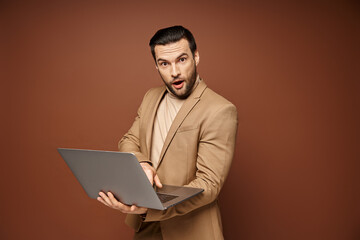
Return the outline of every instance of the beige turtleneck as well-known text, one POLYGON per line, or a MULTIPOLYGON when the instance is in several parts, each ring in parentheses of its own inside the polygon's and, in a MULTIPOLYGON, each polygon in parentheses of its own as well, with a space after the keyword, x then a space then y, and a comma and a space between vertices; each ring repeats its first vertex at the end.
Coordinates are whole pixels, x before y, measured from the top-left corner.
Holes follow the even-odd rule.
POLYGON ((184 102, 186 99, 180 99, 175 96, 171 93, 167 92, 164 97, 159 106, 157 111, 154 123, 152 139, 151 156, 151 160, 154 168, 156 169, 159 161, 160 154, 166 138, 168 132, 173 121, 184 102))

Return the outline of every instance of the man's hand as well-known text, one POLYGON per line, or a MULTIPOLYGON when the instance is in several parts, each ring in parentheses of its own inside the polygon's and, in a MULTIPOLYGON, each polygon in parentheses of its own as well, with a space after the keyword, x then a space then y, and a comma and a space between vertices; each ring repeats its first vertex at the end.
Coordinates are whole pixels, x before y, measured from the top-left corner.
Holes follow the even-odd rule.
POLYGON ((97 199, 98 201, 111 208, 121 211, 122 213, 133 214, 144 214, 147 212, 147 208, 140 207, 134 206, 136 205, 129 206, 122 203, 117 200, 111 192, 109 192, 106 194, 103 192, 99 192, 99 196, 97 199))
POLYGON ((151 167, 149 163, 145 162, 141 162, 140 164, 142 167, 149 180, 152 185, 155 183, 156 186, 160 188, 162 188, 162 185, 158 176, 156 173, 155 169, 152 166, 151 167))

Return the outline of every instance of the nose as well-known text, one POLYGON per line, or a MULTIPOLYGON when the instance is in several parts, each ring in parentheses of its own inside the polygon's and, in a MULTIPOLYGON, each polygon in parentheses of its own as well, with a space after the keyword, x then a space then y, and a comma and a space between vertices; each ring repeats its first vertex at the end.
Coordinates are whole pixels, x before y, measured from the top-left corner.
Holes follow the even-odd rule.
POLYGON ((178 68, 177 64, 173 64, 171 70, 171 76, 174 78, 178 77, 180 74, 179 68, 178 68))

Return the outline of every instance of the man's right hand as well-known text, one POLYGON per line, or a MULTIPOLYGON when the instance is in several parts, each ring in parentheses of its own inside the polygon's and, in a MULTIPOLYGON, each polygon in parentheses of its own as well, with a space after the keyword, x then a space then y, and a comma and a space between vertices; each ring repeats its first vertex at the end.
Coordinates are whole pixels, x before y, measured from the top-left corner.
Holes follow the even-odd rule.
POLYGON ((156 186, 160 188, 162 188, 162 185, 158 176, 156 173, 156 171, 149 163, 145 162, 141 162, 140 164, 149 180, 152 185, 155 183, 156 186))

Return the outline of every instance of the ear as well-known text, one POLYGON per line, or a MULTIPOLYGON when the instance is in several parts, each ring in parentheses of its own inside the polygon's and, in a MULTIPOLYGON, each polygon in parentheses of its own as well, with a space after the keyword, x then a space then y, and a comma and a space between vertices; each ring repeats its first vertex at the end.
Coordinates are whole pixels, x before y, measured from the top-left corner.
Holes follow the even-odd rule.
POLYGON ((196 66, 199 64, 200 58, 198 50, 196 50, 194 54, 194 58, 195 60, 196 66))

